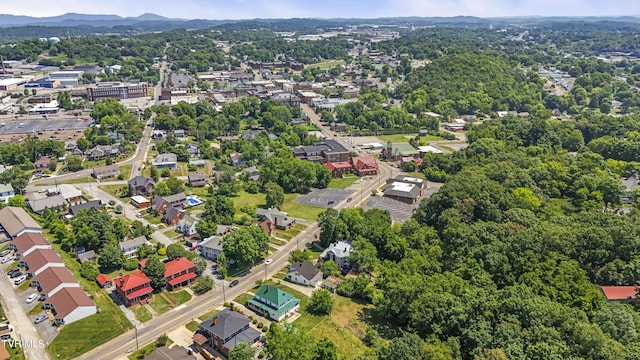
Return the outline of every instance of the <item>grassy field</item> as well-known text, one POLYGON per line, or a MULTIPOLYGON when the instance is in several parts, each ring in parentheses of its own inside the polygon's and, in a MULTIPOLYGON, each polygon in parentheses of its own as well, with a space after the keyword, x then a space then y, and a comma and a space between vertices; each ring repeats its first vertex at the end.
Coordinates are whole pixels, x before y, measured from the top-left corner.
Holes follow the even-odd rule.
POLYGON ((134 310, 134 314, 135 314, 137 320, 141 322, 145 322, 151 319, 152 319, 153 316, 146 307, 142 306, 140 306, 134 310))
POLYGON ((165 231, 164 230, 164 234, 168 237, 170 238, 174 238, 183 235, 174 230, 176 229, 170 229, 165 231))
POLYGON ((152 343, 147 345, 141 348, 137 351, 129 355, 128 356, 127 358, 131 360, 136 360, 143 359, 146 357, 157 348, 155 342, 152 343))
POLYGON ((131 175, 132 168, 132 164, 128 164, 119 167, 120 171, 121 174, 123 175, 125 180, 128 180, 131 175))
MULTIPOLYGON (((301 230, 296 230, 298 229, 291 228, 291 229, 284 231, 285 230, 276 229, 274 232, 275 236, 286 240, 290 240, 301 233, 301 230)), ((276 242, 272 241, 270 241, 274 243, 276 242)))
POLYGON ((210 311, 204 314, 197 318, 200 320, 203 321, 221 311, 217 309, 214 310, 210 311))
POLYGON ((253 294, 245 293, 244 293, 240 295, 233 300, 236 303, 243 305, 245 305, 248 300, 254 296, 253 294))
POLYGON ((410 175, 417 178, 422 179, 426 179, 426 177, 424 173, 418 171, 407 173, 410 175))
POLYGON ((276 245, 281 246, 285 245, 287 242, 282 240, 276 239, 272 237, 270 237, 269 240, 269 242, 276 245))
POLYGON ((348 187, 353 184, 353 183, 359 179, 357 176, 349 176, 342 178, 338 178, 332 179, 328 186, 329 188, 340 189, 344 189, 348 187))
POLYGON ((331 60, 333 61, 329 61, 313 64, 311 64, 304 67, 308 68, 311 68, 328 69, 338 65, 342 65, 345 63, 344 60, 331 60))
POLYGON ((98 187, 126 204, 127 203, 129 203, 131 198, 128 195, 128 190, 124 190, 128 187, 125 185, 122 184, 118 185, 101 185, 98 187))
POLYGON ((179 290, 181 291, 173 292, 169 292, 168 295, 177 305, 179 305, 191 300, 192 296, 191 294, 184 290, 179 290))
POLYGON ((191 321, 184 326, 189 330, 193 332, 197 331, 199 322, 198 322, 194 320, 191 321))
POLYGON ((168 311, 172 308, 171 304, 161 295, 159 294, 155 294, 154 297, 154 301, 149 304, 153 310, 159 314, 161 314, 168 311))
MULTIPOLYGON (((411 133, 409 134, 397 134, 381 135, 377 135, 377 138, 384 142, 390 142, 394 143, 407 142, 412 138, 416 137, 419 134, 415 133, 411 133)), ((444 140, 444 138, 438 136, 432 135, 420 136, 420 144, 425 146, 427 142, 432 141, 444 140)))
POLYGON ((312 206, 307 205, 298 203, 293 201, 299 194, 285 194, 285 202, 283 205, 281 210, 286 212, 293 217, 307 220, 316 221, 319 214, 325 210, 325 208, 312 206))
POLYGON ((9 344, 8 342, 4 344, 5 348, 8 352, 11 360, 25 360, 26 358, 23 351, 21 347, 16 345, 16 346, 12 348, 9 344))
POLYGON ((231 199, 234 203, 235 211, 236 209, 236 214, 240 214, 240 208, 245 207, 257 207, 266 203, 265 194, 260 193, 254 194, 247 193, 246 191, 240 191, 236 197, 232 197, 231 199))
POLYGON ((74 179, 66 180, 63 182, 68 184, 85 183, 93 183, 97 182, 96 179, 91 176, 85 176, 87 177, 82 177, 74 179))

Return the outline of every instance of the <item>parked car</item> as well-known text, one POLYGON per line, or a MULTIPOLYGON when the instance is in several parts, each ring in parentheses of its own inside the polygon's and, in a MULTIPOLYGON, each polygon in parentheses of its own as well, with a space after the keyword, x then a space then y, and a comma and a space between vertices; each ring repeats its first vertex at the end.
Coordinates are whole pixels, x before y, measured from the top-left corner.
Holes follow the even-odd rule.
POLYGON ((33 319, 34 323, 37 324, 38 324, 44 321, 49 318, 45 315, 40 315, 33 319))
POLYGON ((14 284, 16 285, 20 285, 26 281, 27 280, 27 276, 25 275, 23 275, 14 280, 14 284))
POLYGON ((0 339, 3 340, 9 340, 11 338, 11 334, 4 334, 0 336, 0 339))
POLYGON ((18 268, 14 268, 10 270, 7 273, 8 276, 11 276, 12 274, 20 271, 18 268))
POLYGON ((3 257, 7 255, 11 252, 11 250, 7 250, 9 249, 5 250, 1 252, 0 253, 0 257, 3 257))
POLYGON ((274 261, 272 260, 274 259, 270 258, 266 260, 265 261, 265 265, 268 265, 272 263, 274 261))
POLYGON ((13 269, 17 271, 13 271, 10 275, 9 274, 10 278, 15 278, 23 275, 23 273, 18 269, 13 269))
POLYGON ((28 303, 28 304, 33 302, 38 296, 39 295, 35 293, 31 295, 26 299, 26 303, 28 303))
POLYGON ((14 260, 14 257, 12 256, 4 258, 0 261, 1 264, 4 264, 14 260))
POLYGON ((229 285, 229 287, 233 287, 237 285, 239 282, 239 280, 235 279, 237 280, 233 280, 229 285))
POLYGON ((142 214, 138 213, 135 213, 135 217, 138 218, 142 218, 143 217, 142 214))

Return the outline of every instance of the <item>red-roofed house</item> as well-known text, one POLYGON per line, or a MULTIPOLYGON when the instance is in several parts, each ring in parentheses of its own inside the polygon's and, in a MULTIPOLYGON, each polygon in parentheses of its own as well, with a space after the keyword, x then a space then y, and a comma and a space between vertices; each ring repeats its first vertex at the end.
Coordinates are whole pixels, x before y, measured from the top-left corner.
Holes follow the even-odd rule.
POLYGON ((43 305, 43 309, 50 309, 54 315, 54 324, 57 325, 69 324, 76 321, 97 313, 97 307, 82 288, 77 287, 75 288, 65 288, 55 294, 46 300, 43 305))
POLYGON ((165 276, 169 290, 172 290, 179 287, 187 285, 194 280, 197 276, 195 272, 195 265, 191 261, 184 257, 180 257, 165 263, 165 276))
POLYGON ((65 265, 58 254, 54 250, 48 249, 36 249, 28 255, 20 259, 19 265, 27 268, 26 273, 33 278, 48 268, 53 267, 65 267, 65 265))
POLYGON ((98 283, 101 288, 107 288, 111 287, 113 283, 110 277, 106 274, 99 274, 96 278, 97 283, 98 283))
POLYGON ((115 278, 113 281, 116 287, 116 292, 119 298, 124 302, 127 307, 137 302, 142 301, 151 296, 153 289, 151 286, 151 280, 140 270, 133 272, 133 273, 115 278))
POLYGON ((80 287, 80 285, 71 272, 65 267, 52 267, 46 269, 36 276, 31 279, 31 285, 39 288, 41 300, 44 300, 54 295, 58 292, 65 288, 80 287))
POLYGON ((353 168, 351 163, 347 162, 329 162, 325 164, 325 165, 331 173, 334 178, 341 177, 345 174, 350 173, 352 172, 353 168))
POLYGON ((52 249, 51 244, 43 237, 41 233, 30 232, 26 232, 13 239, 9 245, 9 249, 15 250, 16 259, 19 259, 30 254, 32 252, 37 249, 52 249))
POLYGON ((356 174, 360 176, 365 175, 373 175, 377 174, 378 166, 375 157, 370 155, 366 156, 355 157, 351 158, 351 162, 356 173, 356 174))
POLYGON ((39 172, 41 171, 49 168, 51 161, 50 157, 42 156, 34 162, 35 172, 39 172))
POLYGON ((602 286, 600 287, 608 301, 631 302, 636 298, 637 290, 635 286, 602 286))

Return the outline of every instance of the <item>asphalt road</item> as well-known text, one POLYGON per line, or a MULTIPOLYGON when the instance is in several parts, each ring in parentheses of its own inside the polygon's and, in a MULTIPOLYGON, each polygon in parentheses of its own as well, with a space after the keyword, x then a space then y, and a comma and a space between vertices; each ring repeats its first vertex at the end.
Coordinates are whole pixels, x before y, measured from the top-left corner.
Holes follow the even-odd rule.
MULTIPOLYGON (((137 341, 140 347, 155 340, 160 336, 175 328, 185 324, 202 314, 221 306, 224 301, 223 296, 228 301, 253 288, 257 280, 261 280, 273 276, 288 263, 289 254, 298 246, 302 247, 313 242, 319 235, 318 223, 314 222, 305 229, 296 239, 292 239, 271 256, 273 262, 267 266, 263 264, 255 266, 245 275, 238 277, 239 284, 232 288, 227 287, 223 289, 219 286, 211 293, 194 298, 186 307, 181 307, 156 317, 137 328, 137 341)), ((124 334, 82 355, 78 359, 92 360, 97 359, 115 359, 120 358, 136 350, 136 330, 130 330, 124 334)), ((371 191, 382 185, 387 178, 393 176, 398 170, 383 163, 379 163, 379 174, 372 180, 358 184, 357 188, 363 195, 362 200, 349 202, 344 200, 334 207, 339 210, 343 208, 356 206, 365 201, 371 195, 371 191)), ((319 122, 319 117, 308 107, 305 111, 314 120, 319 122)), ((328 129, 322 128, 332 137, 346 146, 345 140, 332 134, 328 129)))

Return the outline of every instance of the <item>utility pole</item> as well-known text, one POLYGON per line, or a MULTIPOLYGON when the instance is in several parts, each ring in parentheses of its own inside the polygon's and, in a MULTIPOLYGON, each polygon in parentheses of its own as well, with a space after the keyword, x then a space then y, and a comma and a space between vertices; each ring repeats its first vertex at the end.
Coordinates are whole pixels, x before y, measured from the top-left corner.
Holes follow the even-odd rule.
POLYGON ((138 324, 136 320, 136 323, 134 325, 135 336, 136 344, 136 352, 139 351, 138 334, 137 330, 137 326, 138 324))
POLYGON ((267 275, 267 270, 268 264, 265 263, 265 281, 266 281, 268 276, 267 275))
POLYGON ((225 289, 224 280, 225 279, 221 280, 221 284, 223 293, 223 303, 226 303, 226 298, 225 289))

